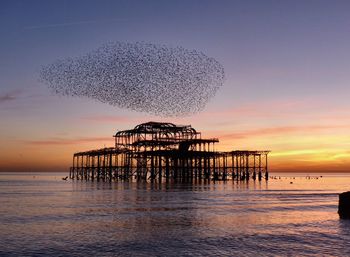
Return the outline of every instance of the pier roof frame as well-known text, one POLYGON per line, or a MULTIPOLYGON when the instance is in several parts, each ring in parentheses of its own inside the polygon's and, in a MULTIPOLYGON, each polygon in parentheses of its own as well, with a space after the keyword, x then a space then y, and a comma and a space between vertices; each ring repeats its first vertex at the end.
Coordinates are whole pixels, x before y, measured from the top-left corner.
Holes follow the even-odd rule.
POLYGON ((135 127, 134 129, 119 131, 113 136, 115 137, 119 137, 130 136, 140 134, 183 134, 193 135, 198 135, 202 134, 198 132, 193 128, 192 129, 191 125, 176 125, 172 123, 164 122, 146 122, 148 123, 143 123, 136 126, 135 127))

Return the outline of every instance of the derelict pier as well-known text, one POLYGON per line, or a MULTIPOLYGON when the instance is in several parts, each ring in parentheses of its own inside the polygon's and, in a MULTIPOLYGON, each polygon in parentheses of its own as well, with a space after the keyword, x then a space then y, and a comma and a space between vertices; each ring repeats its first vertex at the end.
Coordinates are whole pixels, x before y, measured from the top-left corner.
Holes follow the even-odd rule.
POLYGON ((201 180, 231 180, 268 179, 268 151, 235 150, 226 152, 215 151, 215 144, 219 142, 218 138, 203 139, 200 133, 190 126, 179 126, 171 123, 147 122, 136 126, 135 129, 120 131, 115 134, 115 147, 105 148, 75 153, 73 157, 73 165, 70 169, 70 178, 80 180, 101 180, 105 181, 122 180, 178 180, 182 181, 201 180))

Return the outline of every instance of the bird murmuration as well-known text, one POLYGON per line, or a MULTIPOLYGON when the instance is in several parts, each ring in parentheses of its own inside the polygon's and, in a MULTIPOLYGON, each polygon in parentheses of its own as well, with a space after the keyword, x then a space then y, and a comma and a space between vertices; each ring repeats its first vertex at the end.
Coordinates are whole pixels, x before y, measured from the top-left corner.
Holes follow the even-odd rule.
POLYGON ((116 42, 104 45, 93 51, 78 57, 58 60, 42 68, 40 74, 41 80, 49 86, 55 93, 66 96, 86 97, 92 99, 118 107, 165 117, 184 116, 200 112, 223 84, 224 80, 224 70, 222 65, 213 58, 207 56, 201 52, 194 50, 189 50, 182 47, 172 47, 142 42, 132 43, 116 42))

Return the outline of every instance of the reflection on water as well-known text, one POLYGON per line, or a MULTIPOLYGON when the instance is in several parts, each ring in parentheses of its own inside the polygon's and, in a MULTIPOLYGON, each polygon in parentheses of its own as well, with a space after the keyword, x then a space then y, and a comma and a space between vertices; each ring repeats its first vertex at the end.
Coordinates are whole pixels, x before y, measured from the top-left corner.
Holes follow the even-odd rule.
POLYGON ((0 174, 0 219, 0 256, 36 255, 81 256, 89 255, 104 256, 177 256, 181 255, 216 256, 326 255, 339 256, 350 255, 350 250, 347 246, 350 239, 350 222, 339 220, 337 212, 338 193, 350 190, 350 176, 327 176, 317 179, 307 179, 303 177, 274 179, 267 182, 228 182, 181 184, 172 183, 168 184, 147 183, 62 181, 63 174, 18 174, 0 174))

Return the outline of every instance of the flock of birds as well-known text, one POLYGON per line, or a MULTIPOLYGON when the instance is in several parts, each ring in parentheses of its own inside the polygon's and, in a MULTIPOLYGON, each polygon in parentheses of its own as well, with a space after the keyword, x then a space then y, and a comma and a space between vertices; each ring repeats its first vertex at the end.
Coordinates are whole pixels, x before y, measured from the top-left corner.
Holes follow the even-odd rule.
MULTIPOLYGON (((283 179, 291 179, 295 180, 297 178, 293 177, 288 177, 274 176, 270 176, 270 179, 276 179, 276 180, 280 179, 278 180, 283 179)), ((320 178, 323 178, 322 174, 321 176, 309 176, 309 175, 304 178, 310 180, 314 179, 317 180, 320 178)), ((290 181, 290 184, 293 184, 293 181, 290 181)), ((301 178, 303 177, 298 177, 301 178)))
POLYGON ((58 60, 42 68, 40 74, 41 81, 47 84, 55 93, 66 96, 86 97, 92 99, 118 107, 165 117, 184 116, 200 112, 224 83, 224 68, 218 61, 196 50, 189 50, 182 47, 173 47, 141 42, 133 43, 115 42, 104 45, 97 49, 79 57, 58 60))

